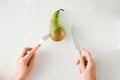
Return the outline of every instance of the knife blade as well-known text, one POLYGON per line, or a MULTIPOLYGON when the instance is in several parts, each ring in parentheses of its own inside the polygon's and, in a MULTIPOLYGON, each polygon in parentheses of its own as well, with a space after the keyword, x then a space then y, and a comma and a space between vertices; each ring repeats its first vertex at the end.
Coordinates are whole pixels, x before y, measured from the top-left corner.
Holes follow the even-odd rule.
POLYGON ((40 45, 44 44, 44 42, 50 38, 49 34, 46 35, 41 38, 39 43, 40 45))
POLYGON ((79 54, 81 54, 80 47, 78 39, 77 32, 74 26, 71 26, 71 31, 73 39, 76 49, 77 50, 79 51, 79 54))

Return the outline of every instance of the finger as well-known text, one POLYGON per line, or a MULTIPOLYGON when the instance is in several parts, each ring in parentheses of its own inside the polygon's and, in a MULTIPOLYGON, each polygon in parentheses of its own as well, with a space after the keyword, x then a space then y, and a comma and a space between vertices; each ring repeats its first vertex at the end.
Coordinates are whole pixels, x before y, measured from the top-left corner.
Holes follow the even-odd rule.
POLYGON ((81 54, 80 57, 80 66, 83 71, 85 68, 85 64, 84 61, 85 63, 84 58, 81 54))
POLYGON ((33 67, 34 59, 35 61, 35 56, 34 54, 31 58, 31 60, 30 60, 28 68, 31 69, 33 67))
POLYGON ((90 53, 90 52, 83 48, 81 48, 81 51, 86 54, 86 55, 88 62, 91 62, 92 61, 92 57, 90 53))
POLYGON ((85 56, 84 57, 84 58, 87 62, 87 57, 85 56))
POLYGON ((33 49, 29 47, 27 47, 25 48, 24 49, 20 55, 19 56, 20 58, 25 56, 27 52, 27 51, 31 51, 33 49))
POLYGON ((35 53, 37 51, 40 46, 40 44, 38 44, 38 45, 34 47, 31 51, 32 54, 32 52, 35 53))
POLYGON ((88 63, 87 57, 85 56, 84 55, 84 59, 85 67, 86 67, 88 63))
POLYGON ((26 54, 25 58, 29 60, 35 53, 40 46, 41 45, 39 45, 35 46, 30 52, 27 53, 29 54, 26 54))
POLYGON ((81 66, 79 64, 79 69, 81 75, 82 71, 81 66))
POLYGON ((80 62, 79 58, 76 63, 77 66, 80 62))

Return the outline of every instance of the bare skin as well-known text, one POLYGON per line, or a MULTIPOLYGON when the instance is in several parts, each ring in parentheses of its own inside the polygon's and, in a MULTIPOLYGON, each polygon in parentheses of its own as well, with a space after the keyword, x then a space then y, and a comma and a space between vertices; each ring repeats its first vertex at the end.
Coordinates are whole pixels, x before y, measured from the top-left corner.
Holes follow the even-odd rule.
POLYGON ((37 47, 31 48, 24 48, 23 52, 21 53, 16 62, 15 72, 14 73, 11 79, 12 80, 26 80, 26 79, 30 72, 33 66, 34 61, 35 57, 35 53, 40 46, 40 45, 35 46, 37 47))
MULTIPOLYGON (((11 80, 26 80, 26 79, 28 76, 33 66, 35 57, 35 53, 40 46, 40 45, 35 46, 37 47, 31 48, 25 48, 18 58, 17 60, 14 74, 12 76, 11 80)), ((83 80, 96 80, 96 65, 93 59, 92 58, 91 54, 86 49, 82 48, 81 47, 81 51, 84 53, 85 53, 86 56, 82 56, 81 54, 77 61, 77 64, 79 68, 81 76, 82 76, 83 80)))
POLYGON ((79 59, 77 60, 77 64, 79 67, 80 73, 83 79, 84 80, 96 80, 96 64, 92 58, 91 54, 90 53, 90 52, 83 48, 79 49, 81 50, 81 52, 85 53, 85 56, 80 55, 79 59))

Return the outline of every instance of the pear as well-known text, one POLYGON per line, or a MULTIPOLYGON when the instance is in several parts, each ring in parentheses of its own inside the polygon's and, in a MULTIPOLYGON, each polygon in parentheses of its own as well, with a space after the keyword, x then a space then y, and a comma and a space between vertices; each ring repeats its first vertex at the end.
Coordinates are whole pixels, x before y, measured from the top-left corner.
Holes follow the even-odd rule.
POLYGON ((50 21, 50 25, 49 32, 51 39, 55 41, 60 41, 64 39, 65 35, 65 31, 62 25, 60 24, 58 19, 59 19, 60 10, 61 11, 65 11, 62 9, 60 9, 54 12, 50 21))

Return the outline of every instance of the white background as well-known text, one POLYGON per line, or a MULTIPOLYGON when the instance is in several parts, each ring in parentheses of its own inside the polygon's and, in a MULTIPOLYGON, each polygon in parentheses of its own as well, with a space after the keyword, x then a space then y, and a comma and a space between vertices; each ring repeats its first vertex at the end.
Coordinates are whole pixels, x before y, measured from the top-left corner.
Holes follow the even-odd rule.
POLYGON ((36 59, 35 60, 35 64, 31 73, 27 79, 28 80, 81 80, 81 77, 79 73, 78 68, 76 65, 76 61, 79 56, 79 55, 76 50, 72 39, 70 28, 71 24, 77 27, 79 32, 79 41, 81 45, 81 47, 84 47, 88 49, 92 54, 97 64, 97 80, 120 80, 120 45, 120 0, 0 0, 0 80, 9 80, 14 70, 15 60, 16 62, 17 57, 21 52, 24 47, 34 47, 39 42, 40 38, 49 32, 49 23, 51 16, 55 10, 62 8, 66 11, 61 13, 60 18, 60 22, 64 27, 66 32, 66 36, 64 40, 60 42, 55 42, 50 39, 37 51, 36 59))

